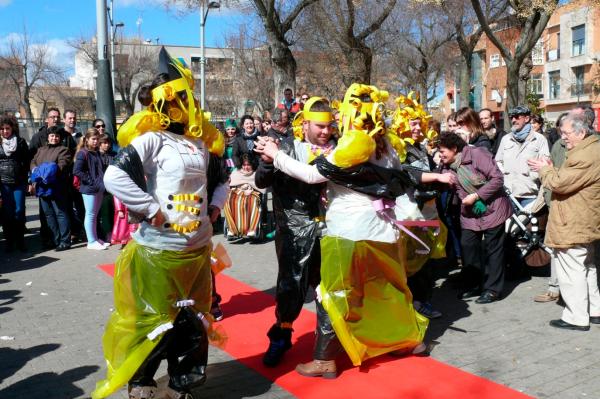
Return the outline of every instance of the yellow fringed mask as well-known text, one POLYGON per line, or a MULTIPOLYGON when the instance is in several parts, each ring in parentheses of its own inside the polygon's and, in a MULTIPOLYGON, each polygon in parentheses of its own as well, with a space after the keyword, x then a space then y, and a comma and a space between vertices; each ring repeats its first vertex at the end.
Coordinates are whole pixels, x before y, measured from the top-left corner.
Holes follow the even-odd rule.
POLYGON ((411 91, 407 96, 400 96, 395 99, 397 107, 392 116, 392 121, 390 129, 395 134, 413 144, 414 142, 409 124, 411 120, 420 120, 421 128, 423 136, 431 140, 435 137, 436 133, 433 131, 428 131, 428 123, 432 116, 427 113, 415 97, 415 93, 411 91))
POLYGON ((163 46, 159 55, 159 71, 169 76, 171 80, 156 87, 151 91, 152 101, 148 108, 135 114, 122 125, 118 132, 118 141, 120 146, 126 146, 137 136, 148 131, 155 131, 166 130, 172 122, 184 125, 184 135, 194 138, 199 138, 206 144, 211 153, 221 156, 224 150, 224 139, 221 133, 209 122, 210 114, 202 111, 193 95, 194 81, 192 73, 179 59, 171 58, 163 46), (185 92, 185 98, 181 94, 185 92), (164 106, 168 103, 168 107, 164 106))
POLYGON ((343 102, 339 104, 340 118, 339 129, 341 136, 332 158, 334 165, 341 167, 350 167, 367 161, 376 148, 374 135, 384 135, 386 131, 384 122, 385 110, 385 103, 389 95, 387 91, 380 91, 377 87, 355 83, 347 89, 343 102))

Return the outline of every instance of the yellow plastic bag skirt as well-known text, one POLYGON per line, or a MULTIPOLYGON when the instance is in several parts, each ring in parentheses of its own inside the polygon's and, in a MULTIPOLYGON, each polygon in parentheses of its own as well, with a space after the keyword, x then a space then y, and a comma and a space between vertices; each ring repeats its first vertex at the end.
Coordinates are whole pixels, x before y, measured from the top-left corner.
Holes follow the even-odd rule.
POLYGON ((445 248, 448 231, 444 224, 441 222, 439 227, 407 227, 411 232, 420 238, 423 242, 429 246, 430 251, 426 252, 421 244, 414 239, 403 232, 399 241, 403 248, 402 254, 405 254, 405 261, 408 276, 412 276, 419 271, 428 259, 440 259, 446 256, 445 248))
POLYGON ((412 304, 412 295, 407 285, 407 279, 404 265, 399 262, 402 245, 370 241, 353 241, 337 237, 326 236, 321 241, 321 278, 320 291, 323 305, 328 313, 337 336, 353 364, 357 366, 367 359, 396 350, 414 347, 423 341, 428 322, 426 318, 415 311, 412 304))
POLYGON ((210 273, 211 267, 210 260, 211 246, 207 245, 201 249, 187 252, 158 250, 140 245, 134 241, 130 241, 117 259, 114 280, 114 295, 115 309, 108 321, 103 338, 104 353, 107 364, 107 378, 97 383, 96 388, 92 395, 94 399, 107 397, 129 381, 146 358, 157 345, 164 334, 160 334, 153 341, 146 336, 165 323, 174 322, 179 310, 174 306, 179 299, 195 299, 194 311, 206 313, 210 310, 212 282, 210 273))

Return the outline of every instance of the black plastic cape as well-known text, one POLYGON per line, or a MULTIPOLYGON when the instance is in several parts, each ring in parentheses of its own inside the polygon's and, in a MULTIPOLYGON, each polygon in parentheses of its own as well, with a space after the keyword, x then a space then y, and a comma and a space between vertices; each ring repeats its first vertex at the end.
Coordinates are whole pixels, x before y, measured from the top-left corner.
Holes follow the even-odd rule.
POLYGON ((405 165, 401 165, 400 169, 390 169, 382 167, 369 163, 365 163, 349 168, 341 168, 336 166, 331 163, 324 157, 320 155, 314 162, 320 174, 335 183, 351 189, 355 191, 375 197, 384 198, 394 200, 398 197, 406 193, 409 189, 420 186, 421 176, 423 171, 415 167, 405 165))

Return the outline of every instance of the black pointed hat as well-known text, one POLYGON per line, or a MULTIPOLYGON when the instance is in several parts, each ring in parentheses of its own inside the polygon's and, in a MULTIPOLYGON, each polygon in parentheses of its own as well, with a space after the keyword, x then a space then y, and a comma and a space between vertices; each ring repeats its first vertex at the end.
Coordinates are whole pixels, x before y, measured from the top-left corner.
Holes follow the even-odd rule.
POLYGON ((166 50, 163 45, 159 53, 159 68, 158 66, 159 73, 163 74, 163 73, 168 75, 170 81, 178 79, 182 77, 182 75, 178 69, 174 65, 174 61, 173 59, 166 50))

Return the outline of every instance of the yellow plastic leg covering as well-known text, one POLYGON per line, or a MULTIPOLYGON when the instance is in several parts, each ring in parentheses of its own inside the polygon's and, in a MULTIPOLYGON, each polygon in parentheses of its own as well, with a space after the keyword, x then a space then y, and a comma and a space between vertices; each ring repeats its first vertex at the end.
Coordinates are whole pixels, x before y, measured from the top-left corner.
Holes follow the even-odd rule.
POLYGON ((393 244, 369 241, 360 241, 356 242, 336 237, 327 236, 321 240, 321 282, 320 286, 323 304, 329 315, 338 338, 355 366, 360 365, 364 360, 399 349, 411 348, 422 342, 428 323, 427 319, 415 311, 412 304, 412 295, 407 285, 405 265, 401 264, 399 253, 400 244, 393 244))
POLYGON ((211 246, 208 245, 198 250, 182 252, 178 251, 163 251, 142 246, 132 241, 123 250, 116 263, 114 282, 114 295, 115 309, 108 321, 103 339, 104 352, 107 365, 107 378, 97 383, 91 398, 96 399, 107 397, 129 381, 146 358, 158 343, 164 334, 160 334, 153 340, 148 339, 148 334, 154 331, 160 326, 175 320, 179 309, 174 306, 178 299, 195 299, 194 311, 206 313, 210 311, 211 299, 211 289, 210 260, 211 246))

